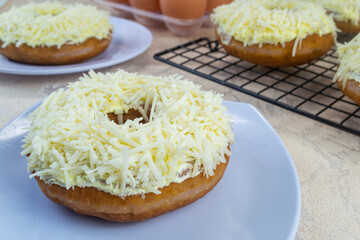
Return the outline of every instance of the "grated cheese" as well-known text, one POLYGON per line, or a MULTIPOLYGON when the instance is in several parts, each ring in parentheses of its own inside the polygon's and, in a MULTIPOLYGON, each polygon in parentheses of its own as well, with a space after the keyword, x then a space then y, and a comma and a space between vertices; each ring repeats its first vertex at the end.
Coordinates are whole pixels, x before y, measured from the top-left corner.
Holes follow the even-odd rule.
POLYGON ((79 4, 65 5, 58 2, 46 2, 42 3, 31 3, 18 7, 14 7, 10 10, 0 15, 0 39, 3 43, 1 47, 5 47, 13 42, 18 47, 24 43, 32 47, 39 46, 56 46, 59 48, 65 44, 78 44, 83 42, 92 37, 99 39, 108 38, 112 27, 109 21, 109 14, 104 11, 98 10, 95 6, 79 4))
POLYGON ((359 34, 349 42, 345 44, 337 43, 337 50, 339 65, 336 73, 334 77, 334 81, 343 81, 343 85, 345 88, 347 80, 352 79, 360 84, 360 34, 359 34))
POLYGON ((308 0, 306 1, 311 1, 317 4, 318 4, 327 10, 333 13, 333 16, 335 20, 340 21, 351 21, 352 24, 357 25, 358 25, 360 17, 360 0, 308 0))
POLYGON ((233 142, 233 134, 230 123, 230 117, 224 114, 226 109, 222 104, 222 96, 211 92, 201 91, 199 86, 177 75, 166 77, 143 76, 120 70, 116 72, 103 74, 91 71, 76 82, 68 84, 68 89, 62 89, 51 94, 30 116, 31 124, 30 131, 24 140, 22 155, 31 154, 28 158, 28 171, 32 172, 31 177, 37 176, 49 183, 54 183, 67 188, 92 186, 115 195, 122 196, 151 192, 160 193, 158 189, 168 185, 172 182, 179 182, 202 173, 207 176, 212 176, 217 165, 225 160, 225 155, 231 155, 227 145, 233 142), (149 122, 141 123, 142 117, 127 121, 119 126, 107 117, 107 113, 113 112, 124 113, 128 111, 133 107, 145 106, 150 110, 149 122))
POLYGON ((285 46, 285 43, 294 40, 295 42, 292 55, 295 56, 297 48, 301 49, 301 40, 312 34, 317 34, 322 35, 331 33, 335 35, 336 27, 331 17, 327 16, 325 10, 319 6, 309 2, 303 2, 295 0, 276 0, 272 1, 264 0, 236 0, 229 4, 217 7, 211 17, 212 22, 218 26, 217 31, 221 36, 224 44, 229 44, 232 36, 236 40, 241 41, 246 46, 257 44, 261 47, 265 43, 285 46))

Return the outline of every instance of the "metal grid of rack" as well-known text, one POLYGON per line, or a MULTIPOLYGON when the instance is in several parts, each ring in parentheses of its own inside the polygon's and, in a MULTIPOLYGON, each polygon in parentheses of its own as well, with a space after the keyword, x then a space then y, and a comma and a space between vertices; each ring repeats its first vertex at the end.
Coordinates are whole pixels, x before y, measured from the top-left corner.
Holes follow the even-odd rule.
POLYGON ((334 48, 321 58, 310 63, 293 67, 272 68, 259 66, 235 57, 228 55, 218 43, 207 38, 201 38, 163 51, 154 55, 154 58, 160 61, 229 87, 303 115, 354 134, 360 136, 360 107, 354 103, 342 93, 332 79, 337 69, 337 56, 334 48))

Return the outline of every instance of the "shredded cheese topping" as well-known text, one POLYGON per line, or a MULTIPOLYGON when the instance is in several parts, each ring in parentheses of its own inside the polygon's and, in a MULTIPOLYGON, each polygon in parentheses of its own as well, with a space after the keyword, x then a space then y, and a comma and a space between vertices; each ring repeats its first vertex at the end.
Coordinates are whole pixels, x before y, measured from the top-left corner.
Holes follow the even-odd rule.
POLYGON ((345 44, 337 43, 337 50, 339 65, 338 69, 334 77, 334 81, 343 81, 343 85, 345 88, 347 80, 352 79, 360 84, 360 34, 359 34, 349 42, 345 44))
POLYGON ((360 17, 360 0, 308 0, 320 5, 326 9, 327 10, 332 12, 334 17, 337 21, 346 21, 344 22, 350 21, 354 25, 358 25, 360 17))
POLYGON ((217 30, 222 36, 224 44, 229 44, 232 36, 236 40, 243 42, 245 46, 257 44, 261 47, 263 43, 274 44, 281 44, 284 46, 286 42, 295 40, 293 55, 294 57, 297 47, 301 48, 301 40, 310 35, 315 34, 323 35, 331 33, 335 35, 336 27, 331 17, 327 16, 324 9, 312 3, 295 0, 276 0, 272 1, 264 0, 236 0, 229 4, 217 7, 211 17, 212 22, 218 26, 217 30))
POLYGON ((225 155, 231 156, 227 146, 232 143, 234 138, 229 116, 223 113, 227 110, 222 104, 222 95, 207 91, 201 91, 199 86, 178 76, 160 77, 138 75, 120 70, 116 72, 103 74, 91 71, 77 82, 68 84, 68 89, 61 89, 48 97, 37 110, 30 115, 31 124, 30 131, 24 140, 22 155, 30 154, 27 159, 28 163, 28 171, 32 172, 31 177, 38 176, 49 184, 54 183, 67 188, 92 186, 115 195, 122 196, 151 192, 159 193, 159 188, 166 186, 173 182, 179 182, 202 173, 208 176, 212 176, 217 165, 221 162, 225 162, 225 155), (107 113, 125 114, 130 109, 137 109, 141 112, 149 114, 147 123, 141 123, 142 117, 127 121, 119 125, 108 119, 107 113))
POLYGON ((5 47, 13 42, 18 47, 24 43, 32 47, 39 46, 56 46, 59 48, 64 44, 78 44, 83 42, 92 37, 99 39, 108 38, 113 25, 109 24, 109 14, 104 11, 98 10, 95 6, 79 4, 65 5, 58 2, 46 2, 42 3, 31 3, 18 7, 14 7, 10 10, 0 15, 0 39, 2 43, 1 47, 5 47))

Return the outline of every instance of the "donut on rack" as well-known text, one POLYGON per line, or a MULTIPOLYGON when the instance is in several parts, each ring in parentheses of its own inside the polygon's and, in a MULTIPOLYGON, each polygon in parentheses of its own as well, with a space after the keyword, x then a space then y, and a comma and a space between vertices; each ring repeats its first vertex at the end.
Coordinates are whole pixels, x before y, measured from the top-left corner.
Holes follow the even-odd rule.
POLYGON ((339 65, 338 69, 333 79, 338 82, 337 83, 341 91, 352 100, 357 104, 360 105, 360 34, 359 34, 349 42, 345 44, 337 44, 337 51, 338 55, 339 65))
POLYGON ((30 115, 31 125, 30 130, 24 140, 22 155, 27 155, 28 170, 37 181, 42 191, 48 198, 81 214, 96 216, 107 220, 124 222, 145 220, 192 203, 203 196, 213 188, 221 178, 226 168, 230 155, 230 145, 233 141, 233 133, 230 123, 230 117, 226 114, 221 95, 201 90, 199 86, 178 76, 160 77, 137 75, 120 70, 114 73, 101 74, 91 71, 76 82, 69 84, 67 89, 61 89, 49 96, 36 111, 30 115))
POLYGON ((14 61, 24 63, 46 65, 53 65, 68 64, 80 62, 96 56, 105 51, 111 42, 112 34, 112 26, 109 21, 109 14, 90 5, 77 4, 65 5, 58 2, 46 2, 42 3, 30 3, 19 7, 15 7, 8 11, 0 15, 0 54, 14 61))
POLYGON ((312 3, 293 0, 276 0, 272 1, 262 0, 246 1, 248 0, 236 0, 230 4, 220 6, 216 8, 211 16, 211 20, 216 26, 216 32, 217 38, 225 50, 231 55, 239 57, 247 61, 263 66, 278 67, 300 65, 311 61, 318 58, 327 52, 333 44, 336 28, 334 22, 331 17, 327 16, 324 9, 312 3))
POLYGON ((345 33, 360 33, 360 26, 359 22, 360 18, 360 0, 308 0, 320 5, 328 11, 333 17, 335 21, 336 25, 338 29, 345 33))

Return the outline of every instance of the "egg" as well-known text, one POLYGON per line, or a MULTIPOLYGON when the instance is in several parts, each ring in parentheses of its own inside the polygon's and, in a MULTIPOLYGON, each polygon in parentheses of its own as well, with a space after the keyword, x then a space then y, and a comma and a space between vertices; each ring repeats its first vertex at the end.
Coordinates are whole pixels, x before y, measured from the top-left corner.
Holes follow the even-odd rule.
POLYGON ((207 0, 207 11, 212 12, 213 9, 219 6, 224 4, 228 4, 232 2, 234 0, 207 0))
MULTIPOLYGON (((105 10, 109 11, 113 16, 124 18, 132 18, 132 14, 130 12, 123 10, 110 7, 108 7, 110 8, 105 10)), ((107 1, 115 3, 120 4, 128 5, 129 4, 129 0, 107 0, 107 1)))
POLYGON ((155 12, 160 10, 159 4, 159 0, 129 0, 131 6, 136 8, 148 11, 155 12))
POLYGON ((182 19, 194 19, 202 17, 205 13, 206 12, 207 0, 160 0, 160 8, 164 15, 175 18, 182 19))
MULTIPOLYGON (((130 4, 133 8, 135 8, 147 11, 152 12, 160 13, 159 0, 129 0, 130 4)), ((135 19, 142 24, 151 27, 156 26, 160 24, 162 24, 162 22, 156 19, 147 16, 143 13, 136 13, 135 11, 134 15, 135 19)))

